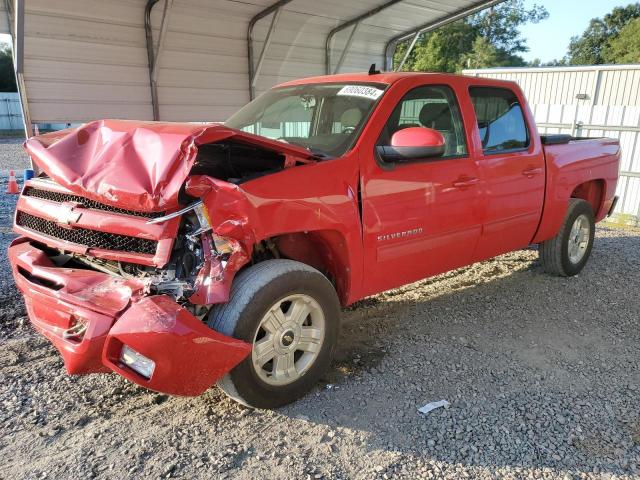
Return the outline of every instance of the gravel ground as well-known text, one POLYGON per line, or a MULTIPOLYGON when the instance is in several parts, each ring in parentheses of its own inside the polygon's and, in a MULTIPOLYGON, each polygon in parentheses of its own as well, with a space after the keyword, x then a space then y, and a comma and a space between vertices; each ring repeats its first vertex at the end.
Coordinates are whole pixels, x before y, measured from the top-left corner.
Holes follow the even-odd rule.
POLYGON ((23 169, 30 168, 29 158, 22 146, 24 142, 24 138, 4 138, 0 137, 0 170, 4 175, 10 169, 16 170, 16 175, 21 176, 23 169))
MULTIPOLYGON (((640 316, 640 230, 599 228, 592 258, 583 273, 571 279, 554 278, 542 273, 535 251, 519 251, 365 300, 345 311, 339 353, 331 371, 307 398, 277 411, 253 411, 231 402, 214 387, 199 398, 173 398, 143 390, 115 375, 66 376, 59 354, 31 329, 3 257, 0 266, 0 478, 124 478, 129 477, 351 479, 396 478, 512 478, 607 479, 640 478, 640 331, 637 326, 640 316), (450 401, 451 406, 420 415, 416 408, 441 398, 450 401)), ((14 198, 0 193, 0 255, 5 256, 14 198)))

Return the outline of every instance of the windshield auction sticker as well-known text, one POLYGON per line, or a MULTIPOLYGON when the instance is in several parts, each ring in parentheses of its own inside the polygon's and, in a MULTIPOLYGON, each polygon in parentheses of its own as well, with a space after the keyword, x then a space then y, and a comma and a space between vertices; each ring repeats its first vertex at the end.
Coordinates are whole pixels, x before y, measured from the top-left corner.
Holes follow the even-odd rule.
POLYGON ((344 87, 336 94, 339 96, 351 96, 362 97, 367 98, 372 100, 376 100, 383 94, 383 90, 372 87, 367 86, 355 85, 349 85, 344 87))

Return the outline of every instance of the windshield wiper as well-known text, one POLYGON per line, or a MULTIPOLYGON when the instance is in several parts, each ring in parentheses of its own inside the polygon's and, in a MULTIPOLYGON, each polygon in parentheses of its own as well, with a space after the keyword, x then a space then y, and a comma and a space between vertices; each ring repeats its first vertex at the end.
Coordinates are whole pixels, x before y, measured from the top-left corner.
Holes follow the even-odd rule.
POLYGON ((332 158, 331 155, 330 155, 322 150, 318 149, 314 147, 305 147, 306 149, 312 153, 314 157, 324 159, 328 158, 332 158))
POLYGON ((275 140, 283 141, 289 144, 301 147, 309 151, 316 158, 323 159, 330 158, 334 158, 323 150, 296 142, 292 141, 287 138, 282 137, 275 140))

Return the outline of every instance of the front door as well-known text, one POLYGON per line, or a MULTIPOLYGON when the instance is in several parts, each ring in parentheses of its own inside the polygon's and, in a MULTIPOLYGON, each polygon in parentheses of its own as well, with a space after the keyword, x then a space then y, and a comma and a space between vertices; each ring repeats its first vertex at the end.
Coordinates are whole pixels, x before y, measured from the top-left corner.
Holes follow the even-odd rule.
POLYGON ((442 157, 425 159, 408 163, 388 163, 377 157, 375 152, 371 152, 371 158, 363 159, 361 175, 365 258, 364 273, 367 279, 366 294, 389 289, 467 264, 471 259, 480 235, 483 216, 482 181, 479 166, 469 153, 468 141, 456 96, 450 87, 441 85, 423 85, 408 92, 399 102, 391 114, 378 141, 378 145, 389 145, 392 134, 403 128, 421 126, 437 130, 445 137, 446 149, 442 157))

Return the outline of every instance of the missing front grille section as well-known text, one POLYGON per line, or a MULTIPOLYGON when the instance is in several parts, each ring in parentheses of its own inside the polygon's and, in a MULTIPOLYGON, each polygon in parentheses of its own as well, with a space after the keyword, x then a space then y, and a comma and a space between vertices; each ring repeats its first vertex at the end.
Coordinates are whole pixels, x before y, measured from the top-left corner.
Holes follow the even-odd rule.
POLYGON ((123 235, 103 232, 80 228, 69 229, 61 227, 54 222, 37 217, 24 212, 18 211, 16 218, 17 225, 48 236, 91 248, 95 248, 128 252, 143 254, 155 254, 157 247, 156 241, 123 235))
POLYGON ((63 285, 60 285, 50 280, 40 277, 33 275, 22 267, 18 266, 17 268, 19 273, 30 282, 35 284, 40 285, 53 290, 59 290, 63 288, 63 285))
POLYGON ((42 199, 60 203, 67 202, 75 202, 86 208, 101 210, 116 213, 148 218, 158 218, 166 214, 163 212, 142 212, 117 208, 91 200, 87 198, 76 195, 36 188, 29 186, 25 188, 23 195, 42 199))

